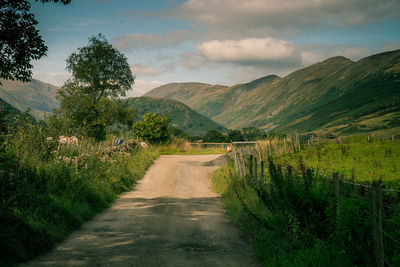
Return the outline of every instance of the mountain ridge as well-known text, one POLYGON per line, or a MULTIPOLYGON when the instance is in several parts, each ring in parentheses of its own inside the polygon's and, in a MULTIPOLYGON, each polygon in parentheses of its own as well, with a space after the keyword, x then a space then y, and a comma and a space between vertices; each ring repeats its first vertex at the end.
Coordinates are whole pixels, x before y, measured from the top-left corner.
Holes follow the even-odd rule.
POLYGON ((200 113, 229 128, 240 128, 248 126, 256 126, 268 131, 286 132, 294 131, 303 133, 338 134, 369 133, 400 132, 396 118, 397 111, 393 111, 400 96, 400 84, 399 80, 400 64, 400 49, 369 56, 354 62, 342 56, 333 57, 295 71, 282 78, 277 77, 263 80, 266 76, 247 83, 221 88, 221 92, 212 96, 200 95, 213 85, 195 90, 191 89, 189 84, 177 85, 185 88, 185 95, 174 93, 173 85, 163 85, 168 88, 168 95, 164 94, 162 87, 156 88, 144 95, 171 98, 182 102, 200 113), (375 126, 371 123, 363 124, 363 120, 372 121, 367 115, 374 117, 377 122, 375 126), (391 111, 386 109, 385 106, 392 106, 391 111), (190 100, 182 96, 191 96, 190 100), (257 81, 257 86, 252 86, 257 81))

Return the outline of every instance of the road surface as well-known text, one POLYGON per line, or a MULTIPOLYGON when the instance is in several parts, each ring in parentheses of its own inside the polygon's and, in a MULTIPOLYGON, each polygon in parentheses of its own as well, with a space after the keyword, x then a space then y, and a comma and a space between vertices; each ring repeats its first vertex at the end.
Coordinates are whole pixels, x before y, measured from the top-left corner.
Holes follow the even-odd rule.
POLYGON ((145 176, 132 191, 122 194, 120 198, 114 202, 112 206, 83 225, 81 229, 73 233, 62 243, 51 252, 22 266, 176 266, 258 266, 251 246, 245 236, 238 231, 223 210, 220 197, 212 191, 210 176, 215 167, 202 165, 218 157, 218 155, 175 155, 173 156, 161 156, 148 171, 145 176))

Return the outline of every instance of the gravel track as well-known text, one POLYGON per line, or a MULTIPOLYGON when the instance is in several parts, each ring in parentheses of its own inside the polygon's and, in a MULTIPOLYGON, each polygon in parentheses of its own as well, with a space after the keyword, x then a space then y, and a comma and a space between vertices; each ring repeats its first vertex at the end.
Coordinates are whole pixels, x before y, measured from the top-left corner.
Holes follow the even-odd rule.
POLYGON ((177 266, 258 266, 251 246, 246 238, 232 223, 222 207, 221 200, 218 195, 212 191, 210 176, 216 166, 203 166, 221 155, 175 155, 173 156, 160 156, 132 191, 122 194, 120 198, 114 202, 112 206, 83 225, 81 229, 71 234, 64 242, 60 244, 51 252, 21 266, 177 266))

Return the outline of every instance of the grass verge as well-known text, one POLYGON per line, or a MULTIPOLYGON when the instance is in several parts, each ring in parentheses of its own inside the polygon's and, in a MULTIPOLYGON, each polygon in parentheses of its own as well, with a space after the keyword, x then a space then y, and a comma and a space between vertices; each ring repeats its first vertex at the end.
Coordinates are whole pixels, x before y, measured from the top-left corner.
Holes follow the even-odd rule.
POLYGON ((70 155, 42 157, 34 151, 27 151, 26 146, 18 146, 15 142, 5 146, 5 151, 1 153, 0 158, 1 175, 0 184, 1 199, 0 206, 0 266, 9 266, 19 262, 26 261, 52 248, 56 243, 61 241, 73 230, 79 228, 81 224, 110 205, 118 196, 121 192, 129 190, 135 185, 136 181, 144 175, 147 169, 158 156, 158 152, 137 149, 129 153, 117 154, 107 159, 95 153, 77 156, 70 155))
POLYGON ((225 209, 239 227, 253 237, 253 244, 260 261, 266 266, 353 266, 348 258, 331 243, 308 234, 302 231, 295 217, 285 216, 270 212, 262 203, 254 189, 242 183, 235 187, 234 183, 239 181, 233 181, 229 178, 232 173, 234 168, 231 163, 213 172, 212 179, 214 190, 221 195, 225 209))

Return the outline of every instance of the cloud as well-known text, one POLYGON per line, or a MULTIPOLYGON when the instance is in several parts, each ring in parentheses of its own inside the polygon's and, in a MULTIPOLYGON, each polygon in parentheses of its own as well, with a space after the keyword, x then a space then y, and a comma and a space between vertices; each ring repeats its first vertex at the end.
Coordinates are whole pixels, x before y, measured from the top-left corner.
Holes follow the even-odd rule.
POLYGON ((133 86, 132 85, 132 90, 128 91, 126 97, 124 98, 133 97, 138 97, 143 95, 149 91, 164 84, 164 83, 157 81, 151 81, 135 80, 135 82, 133 86))
POLYGON ((217 1, 213 0, 189 0, 164 16, 187 20, 209 29, 209 33, 212 38, 222 39, 226 38, 230 39, 254 37, 273 36, 279 36, 293 34, 302 30, 318 27, 345 27, 358 26, 399 16, 400 12, 400 1, 396 0, 290 0, 283 1, 279 0, 221 0, 217 1))
POLYGON ((296 65, 300 65, 301 61, 301 57, 299 51, 299 47, 294 43, 273 38, 249 38, 236 41, 234 40, 220 41, 216 40, 200 43, 197 47, 198 52, 206 58, 206 59, 217 62, 228 62, 246 66, 259 65, 273 65, 277 67, 283 67, 296 65))
POLYGON ((165 34, 137 34, 125 35, 117 37, 112 40, 113 45, 118 49, 127 52, 131 51, 133 49, 154 48, 158 48, 167 46, 171 46, 180 44, 188 40, 193 39, 196 34, 196 32, 185 30, 173 30, 165 34))
POLYGON ((157 69, 147 66, 140 64, 133 64, 135 65, 131 65, 131 69, 134 74, 138 76, 156 76, 161 74, 161 72, 157 69))
POLYGON ((72 76, 66 73, 59 73, 39 72, 34 72, 33 74, 33 78, 38 80, 52 84, 58 86, 62 86, 65 82, 67 80, 72 76))

